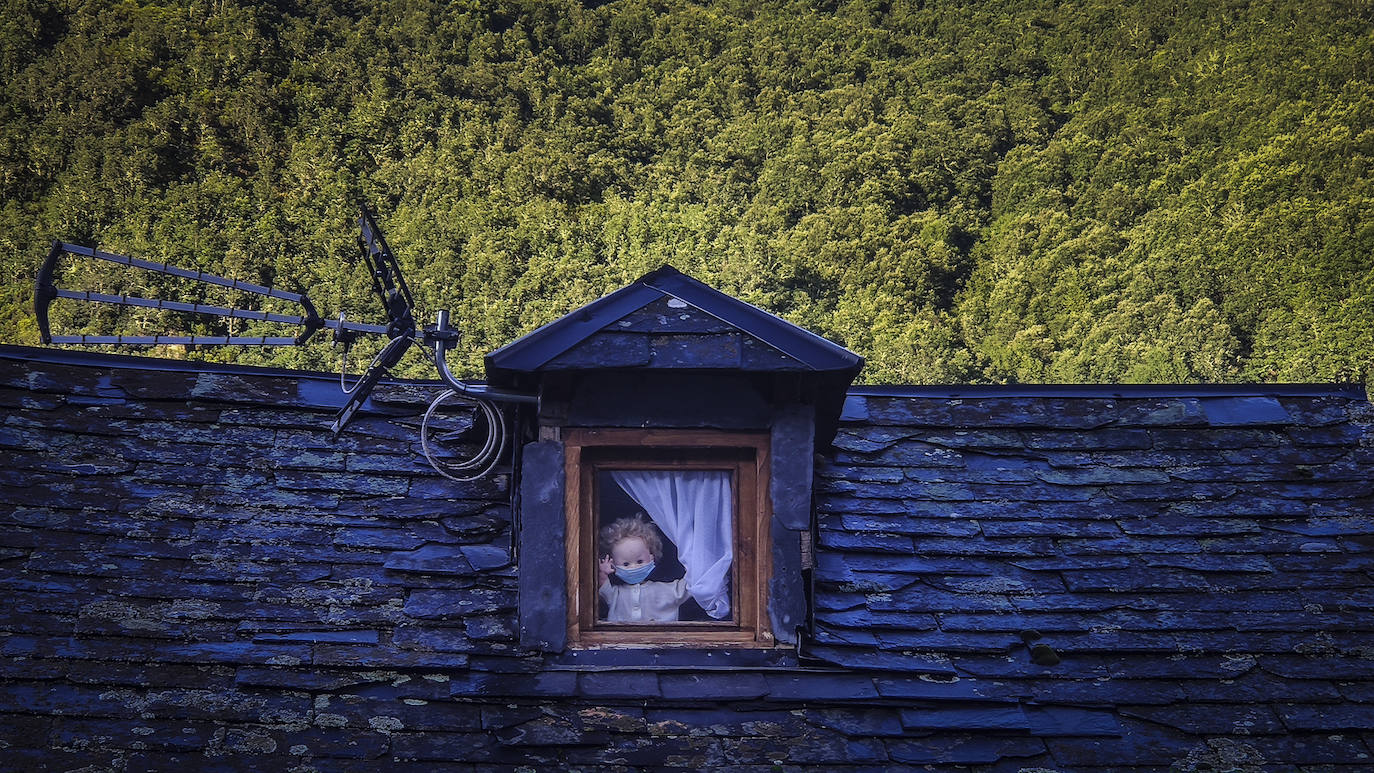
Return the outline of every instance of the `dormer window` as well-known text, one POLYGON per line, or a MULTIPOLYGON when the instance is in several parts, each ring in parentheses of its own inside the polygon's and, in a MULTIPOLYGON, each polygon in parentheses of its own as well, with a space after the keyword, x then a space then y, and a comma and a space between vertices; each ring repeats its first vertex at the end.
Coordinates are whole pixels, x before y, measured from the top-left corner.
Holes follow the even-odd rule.
POLYGON ((538 393, 537 439, 522 447, 520 466, 519 569, 522 644, 549 652, 598 647, 766 647, 793 644, 807 619, 804 555, 811 533, 811 477, 814 449, 833 438, 846 390, 863 363, 856 354, 665 267, 486 356, 486 369, 492 386, 538 393))
POLYGON ((767 622, 768 551, 759 547, 770 545, 768 496, 760 482, 768 478, 768 434, 670 430, 580 429, 565 433, 567 541, 568 642, 574 646, 671 643, 772 645, 773 637, 767 622))

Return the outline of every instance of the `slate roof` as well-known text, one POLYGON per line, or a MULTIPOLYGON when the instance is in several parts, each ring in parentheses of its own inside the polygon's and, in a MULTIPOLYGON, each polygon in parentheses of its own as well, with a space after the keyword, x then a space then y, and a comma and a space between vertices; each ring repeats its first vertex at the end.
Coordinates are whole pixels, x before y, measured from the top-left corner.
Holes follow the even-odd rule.
POLYGON ((1367 768, 1374 736, 1372 460, 1374 413, 1357 391, 1326 388, 1047 394, 1012 389, 965 395, 865 388, 850 394, 834 455, 819 464, 812 634, 800 651, 539 653, 519 648, 509 469, 469 485, 438 478, 418 453, 417 417, 438 385, 396 383, 378 389, 371 408, 336 442, 325 428, 341 400, 332 377, 239 369, 182 370, 141 359, 67 356, 0 346, 0 520, 0 762, 10 769, 183 770, 459 770, 534 767, 638 768, 1026 770, 1358 770, 1367 768))
POLYGON ((1052 758, 1068 767, 1209 761, 1213 768, 1278 769, 1327 763, 1367 765, 1374 715, 1374 413, 1359 387, 1049 387, 858 390, 847 403, 834 457, 817 467, 819 536, 813 656, 887 674, 927 674, 989 699, 985 706, 917 719, 931 727, 987 726, 1042 737, 1052 758), (1075 738, 1055 738, 1058 723, 1078 730, 1075 738))

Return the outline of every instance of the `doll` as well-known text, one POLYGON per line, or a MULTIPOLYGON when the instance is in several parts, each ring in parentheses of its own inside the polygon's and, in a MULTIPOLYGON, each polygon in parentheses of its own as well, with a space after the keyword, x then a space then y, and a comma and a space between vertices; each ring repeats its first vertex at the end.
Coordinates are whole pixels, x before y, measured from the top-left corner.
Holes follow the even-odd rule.
POLYGON ((662 542, 656 527, 640 513, 632 517, 618 519, 600 531, 601 550, 599 595, 608 606, 607 622, 670 622, 678 620, 679 608, 689 597, 685 579, 668 580, 650 579, 657 560, 662 557, 662 542))

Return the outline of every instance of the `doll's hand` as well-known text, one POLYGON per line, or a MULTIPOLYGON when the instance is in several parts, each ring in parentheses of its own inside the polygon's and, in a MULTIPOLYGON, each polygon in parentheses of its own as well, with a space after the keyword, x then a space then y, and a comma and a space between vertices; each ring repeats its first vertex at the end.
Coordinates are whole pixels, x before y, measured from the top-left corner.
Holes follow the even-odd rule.
POLYGON ((607 581, 610 575, 614 573, 614 566, 610 555, 606 555, 601 558, 599 565, 599 569, 603 583, 607 581))

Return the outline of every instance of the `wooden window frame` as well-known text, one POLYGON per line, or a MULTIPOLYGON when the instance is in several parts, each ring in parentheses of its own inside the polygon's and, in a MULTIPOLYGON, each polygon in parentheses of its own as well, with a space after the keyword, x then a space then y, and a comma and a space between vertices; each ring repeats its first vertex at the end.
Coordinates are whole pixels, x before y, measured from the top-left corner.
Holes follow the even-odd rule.
POLYGON ((625 429, 564 429, 567 599, 567 640, 570 647, 771 647, 776 644, 769 625, 767 593, 771 571, 771 508, 769 498, 769 434, 699 430, 625 429), (635 624, 597 622, 596 596, 599 578, 596 563, 596 474, 603 469, 685 469, 732 469, 735 506, 733 521, 735 552, 732 563, 734 622, 635 624))

